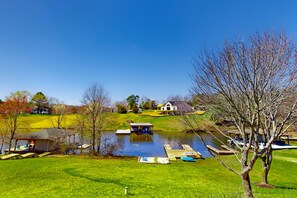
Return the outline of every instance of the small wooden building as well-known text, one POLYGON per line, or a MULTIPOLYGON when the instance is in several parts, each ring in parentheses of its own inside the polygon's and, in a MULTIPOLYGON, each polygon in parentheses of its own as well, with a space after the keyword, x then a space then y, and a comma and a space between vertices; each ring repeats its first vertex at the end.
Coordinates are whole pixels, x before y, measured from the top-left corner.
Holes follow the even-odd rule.
POLYGON ((130 123, 131 132, 135 132, 139 134, 151 134, 153 133, 152 128, 153 128, 153 124, 149 123, 130 123))
POLYGON ((68 130, 53 128, 49 128, 51 129, 45 129, 37 132, 33 132, 29 134, 27 134, 19 135, 14 138, 15 140, 15 148, 10 151, 13 152, 17 152, 17 145, 18 141, 22 140, 26 140, 28 141, 27 146, 28 149, 24 152, 34 152, 39 153, 43 152, 54 151, 58 149, 58 143, 68 143, 66 138, 70 139, 71 134, 68 130))

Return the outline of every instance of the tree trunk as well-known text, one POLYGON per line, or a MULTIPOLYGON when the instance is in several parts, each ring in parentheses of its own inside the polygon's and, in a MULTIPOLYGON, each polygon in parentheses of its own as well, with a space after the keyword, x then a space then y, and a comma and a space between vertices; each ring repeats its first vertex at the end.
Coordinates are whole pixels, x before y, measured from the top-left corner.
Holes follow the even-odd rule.
POLYGON ((84 143, 84 139, 82 135, 81 136, 80 140, 81 144, 80 154, 82 155, 83 153, 83 148, 82 147, 84 143))
POLYGON ((96 154, 95 153, 95 133, 93 130, 92 139, 92 155, 96 154))
POLYGON ((244 192, 244 196, 247 197, 251 198, 254 197, 253 194, 250 182, 249 173, 250 172, 246 172, 241 175, 242 180, 242 184, 244 192))
POLYGON ((268 175, 271 167, 272 161, 272 149, 270 146, 267 150, 267 152, 264 157, 261 158, 262 162, 263 173, 262 174, 262 179, 261 184, 269 185, 268 184, 268 175))
POLYGON ((100 154, 101 138, 101 130, 98 135, 97 149, 97 153, 100 154))
POLYGON ((2 154, 2 151, 4 143, 4 137, 1 136, 0 150, 0 154, 2 154))
POLYGON ((262 175, 262 179, 261 183, 264 184, 266 184, 267 186, 268 182, 268 178, 269 168, 268 167, 269 165, 263 161, 262 160, 263 171, 262 175))
POLYGON ((12 139, 13 141, 13 136, 11 136, 10 140, 9 138, 9 143, 8 154, 12 153, 11 152, 10 149, 11 151, 12 139))

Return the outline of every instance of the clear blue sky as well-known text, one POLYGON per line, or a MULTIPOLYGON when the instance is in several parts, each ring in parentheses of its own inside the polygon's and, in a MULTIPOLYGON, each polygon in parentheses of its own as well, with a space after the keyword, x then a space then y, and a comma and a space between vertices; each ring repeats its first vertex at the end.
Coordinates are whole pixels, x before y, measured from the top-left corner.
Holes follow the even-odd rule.
POLYGON ((191 62, 193 56, 203 48, 206 44, 210 47, 220 47, 226 39, 230 39, 240 35, 248 35, 257 31, 283 29, 287 34, 295 39, 297 35, 297 1, 286 1, 256 0, 252 1, 236 0, 232 1, 196 0, 191 1, 183 0, 174 1, 150 0, 108 0, 104 1, 44 0, 22 0, 16 1, 0 0, 0 95, 2 99, 10 93, 19 90, 27 90, 34 94, 39 91, 49 96, 58 98, 69 104, 79 104, 84 90, 94 83, 98 83, 104 86, 113 101, 123 100, 131 94, 136 94, 161 101, 172 95, 187 95, 192 82, 188 74, 194 71, 191 62))

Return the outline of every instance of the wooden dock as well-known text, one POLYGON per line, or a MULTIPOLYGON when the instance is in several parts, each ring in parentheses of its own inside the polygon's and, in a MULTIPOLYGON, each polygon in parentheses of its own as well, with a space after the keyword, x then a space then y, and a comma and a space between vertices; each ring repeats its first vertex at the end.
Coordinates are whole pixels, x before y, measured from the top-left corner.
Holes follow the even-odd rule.
POLYGON ((232 155, 239 151, 237 151, 233 149, 226 147, 224 147, 229 149, 225 150, 220 150, 210 145, 206 145, 206 146, 208 149, 209 150, 212 152, 213 152, 219 155, 232 155))
POLYGON ((116 135, 130 135, 131 133, 130 129, 125 129, 127 130, 118 130, 116 131, 116 135))
POLYGON ((38 155, 38 157, 44 157, 51 154, 51 152, 45 152, 43 153, 38 155))
POLYGON ((34 157, 39 156, 35 153, 27 153, 20 155, 24 158, 34 157))
POLYGON ((183 149, 177 150, 179 149, 172 149, 170 145, 168 144, 164 144, 164 148, 167 156, 170 160, 176 160, 176 159, 181 157, 182 156, 187 156, 195 158, 202 158, 202 156, 199 152, 193 151, 195 150, 188 145, 184 144, 182 145, 183 149))
POLYGON ((23 158, 22 157, 20 154, 12 153, 13 154, 8 154, 1 157, 2 160, 13 159, 23 158))
POLYGON ((234 153, 235 155, 235 153, 239 153, 239 151, 226 146, 227 145, 221 145, 221 147, 234 153))

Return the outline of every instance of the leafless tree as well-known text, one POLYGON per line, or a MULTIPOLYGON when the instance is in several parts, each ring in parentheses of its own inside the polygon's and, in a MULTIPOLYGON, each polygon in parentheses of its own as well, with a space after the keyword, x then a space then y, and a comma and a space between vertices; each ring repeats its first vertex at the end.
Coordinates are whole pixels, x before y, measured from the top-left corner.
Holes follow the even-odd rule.
POLYGON ((50 106, 52 114, 53 114, 56 116, 51 119, 53 127, 57 128, 59 129, 63 127, 62 124, 65 123, 66 123, 66 119, 67 109, 65 103, 61 101, 56 98, 51 97, 49 101, 50 106))
MULTIPOLYGON (((77 132, 79 134, 80 138, 80 144, 83 145, 84 143, 85 138, 89 131, 88 131, 86 115, 82 114, 75 114, 73 119, 72 120, 72 125, 76 133, 77 132)), ((80 151, 82 155, 83 148, 81 145, 81 151, 80 151)))
MULTIPOLYGON (((262 158, 264 173, 262 182, 268 183, 267 177, 272 159, 272 153, 271 144, 282 134, 288 130, 290 126, 296 122, 296 105, 297 101, 295 96, 297 85, 296 45, 283 32, 277 33, 266 32, 253 35, 246 41, 240 39, 233 42, 226 42, 223 48, 216 51, 212 51, 205 49, 194 61, 195 72, 192 76, 194 82, 193 91, 196 95, 204 95, 201 99, 207 101, 213 109, 217 109, 232 120, 243 139, 243 146, 239 146, 235 140, 234 142, 240 150, 240 154, 235 156, 242 167, 239 171, 231 167, 219 159, 218 160, 227 168, 241 177, 244 193, 246 197, 253 197, 249 174, 258 158, 262 158), (263 134, 264 140, 263 148, 260 149, 259 137, 263 134)), ((185 116, 184 122, 193 129, 198 125, 195 120, 195 116, 185 116)), ((232 140, 235 139, 219 130, 224 136, 232 140)))
POLYGON ((83 96, 82 103, 85 108, 85 112, 87 119, 89 127, 90 126, 92 146, 92 154, 96 154, 95 153, 99 154, 100 152, 100 147, 102 131, 103 125, 105 121, 108 114, 107 113, 107 107, 110 103, 110 100, 107 93, 102 86, 100 86, 95 84, 91 86, 90 86, 85 92, 83 96), (97 144, 97 148, 96 150, 96 146, 97 144))

